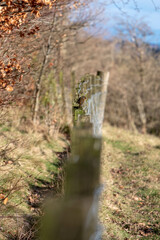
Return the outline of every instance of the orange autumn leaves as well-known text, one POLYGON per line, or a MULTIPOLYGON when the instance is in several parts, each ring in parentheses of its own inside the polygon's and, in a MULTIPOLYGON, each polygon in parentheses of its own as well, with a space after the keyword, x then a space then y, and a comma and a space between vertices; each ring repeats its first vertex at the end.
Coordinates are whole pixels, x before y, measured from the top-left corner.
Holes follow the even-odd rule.
POLYGON ((55 1, 33 0, 24 0, 20 1, 12 0, 2 0, 0 3, 0 30, 1 32, 0 37, 3 37, 4 33, 9 33, 9 35, 14 28, 18 28, 19 30, 20 25, 21 25, 25 22, 28 15, 28 14, 32 14, 39 18, 40 14, 40 10, 42 9, 42 7, 47 5, 51 6, 55 1))
MULTIPOLYGON (((30 35, 34 35, 38 30, 39 32, 39 27, 35 25, 29 29, 24 29, 26 28, 21 29, 21 25, 23 25, 30 20, 26 18, 29 14, 33 17, 40 17, 40 10, 45 6, 49 4, 50 8, 53 3, 58 2, 58 0, 24 0, 20 1, 16 0, 2 0, 0 3, 0 37, 2 40, 2 42, 9 41, 9 36, 13 34, 13 38, 12 39, 16 38, 16 34, 21 37, 29 36, 30 35)), ((22 63, 19 62, 22 60, 18 60, 18 56, 12 53, 17 51, 16 46, 15 47, 15 51, 12 49, 8 50, 3 48, 3 46, 0 41, 0 49, 1 53, 0 64, 0 90, 5 90, 12 93, 15 83, 20 82, 23 76, 22 63), (7 56, 5 55, 7 51, 7 56)))
POLYGON ((6 88, 6 89, 8 92, 12 92, 13 91, 13 87, 10 85, 9 84, 6 88))
POLYGON ((27 68, 25 59, 22 64, 20 52, 20 49, 17 48, 16 41, 14 47, 14 39, 18 39, 19 36, 24 42, 25 36, 28 40, 29 36, 31 36, 36 34, 40 29, 40 26, 36 25, 33 19, 41 16, 41 11, 43 8, 48 6, 50 8, 55 6, 54 10, 62 14, 63 13, 62 9, 68 7, 76 8, 80 6, 82 0, 74 1, 76 0, 20 0, 22 1, 16 0, 0 0, 0 41, 0 58, 0 90, 5 90, 8 92, 12 92, 15 87, 15 83, 19 83, 23 77, 24 73, 28 72, 28 68, 25 72, 23 70, 27 68), (13 46, 12 50, 6 47, 4 43, 11 41, 13 46), (28 29, 27 24, 31 24, 28 29), (8 56, 6 58, 6 52, 8 56))
POLYGON ((16 56, 9 58, 9 55, 6 59, 6 61, 0 61, 0 89, 5 89, 9 92, 13 91, 13 86, 17 80, 21 81, 23 72, 21 68, 20 64, 16 58, 16 56))
POLYGON ((79 1, 65 0, 24 0, 20 1, 16 0, 4 0, 0 1, 0 37, 3 37, 4 33, 11 33, 11 31, 15 28, 19 28, 26 20, 28 15, 30 14, 35 16, 36 17, 40 17, 40 10, 44 7, 48 5, 50 9, 53 5, 56 5, 63 6, 63 2, 66 6, 66 4, 73 2, 73 7, 76 8, 80 5, 81 5, 80 0, 79 1))
POLYGON ((8 201, 8 197, 7 196, 6 198, 4 194, 0 194, 0 200, 4 203, 2 204, 6 205, 8 201))

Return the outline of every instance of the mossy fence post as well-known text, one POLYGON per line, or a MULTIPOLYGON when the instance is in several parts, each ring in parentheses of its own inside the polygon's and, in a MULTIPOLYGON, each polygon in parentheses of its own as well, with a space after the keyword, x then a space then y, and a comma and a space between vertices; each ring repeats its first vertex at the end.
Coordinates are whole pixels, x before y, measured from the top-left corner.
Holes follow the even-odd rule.
MULTIPOLYGON (((101 145, 102 137, 93 135, 93 127, 87 117, 83 122, 83 116, 85 116, 85 112, 82 107, 75 104, 73 107, 75 111, 73 112, 74 116, 75 126, 73 127, 71 139, 71 156, 66 165, 66 172, 64 188, 64 195, 63 199, 51 202, 51 206, 48 210, 44 219, 43 226, 44 231, 42 232, 41 239, 44 240, 93 240, 100 239, 101 231, 98 222, 98 201, 100 189, 100 167, 101 145), (75 112, 81 110, 82 121, 77 122, 77 118, 75 112)), ((96 93, 96 89, 93 89, 92 83, 95 84, 97 76, 93 78, 93 76, 85 76, 77 89, 77 98, 84 94, 92 98, 91 94, 96 93), (83 88, 82 83, 87 85, 83 88), (86 92, 88 88, 90 92, 86 92)), ((105 99, 104 95, 101 99, 104 104, 105 99)), ((102 92, 104 90, 102 86, 101 88, 102 92)))

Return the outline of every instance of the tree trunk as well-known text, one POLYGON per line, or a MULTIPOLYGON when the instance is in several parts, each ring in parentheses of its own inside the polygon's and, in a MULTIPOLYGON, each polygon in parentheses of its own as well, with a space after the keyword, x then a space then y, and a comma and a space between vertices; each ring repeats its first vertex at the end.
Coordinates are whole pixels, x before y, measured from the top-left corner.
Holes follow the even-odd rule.
POLYGON ((59 75, 60 84, 61 90, 62 102, 63 120, 66 121, 67 120, 67 116, 65 115, 67 115, 66 106, 65 91, 64 83, 63 72, 61 71, 59 75))
POLYGON ((142 125, 142 130, 141 128, 142 133, 144 133, 145 135, 146 131, 146 116, 144 108, 144 105, 141 97, 139 95, 137 98, 137 105, 139 113, 140 118, 142 125))
POLYGON ((38 79, 36 83, 35 96, 34 102, 33 113, 32 119, 34 124, 38 123, 37 122, 37 118, 39 109, 39 102, 41 87, 43 73, 47 62, 48 56, 50 51, 52 35, 54 29, 55 23, 55 14, 54 12, 53 20, 51 26, 50 34, 49 34, 47 46, 46 51, 44 55, 43 61, 40 71, 38 79))
POLYGON ((128 102, 126 94, 124 95, 124 99, 126 107, 128 119, 129 128, 135 132, 137 133, 139 131, 137 129, 133 118, 132 115, 130 108, 128 104, 128 102))

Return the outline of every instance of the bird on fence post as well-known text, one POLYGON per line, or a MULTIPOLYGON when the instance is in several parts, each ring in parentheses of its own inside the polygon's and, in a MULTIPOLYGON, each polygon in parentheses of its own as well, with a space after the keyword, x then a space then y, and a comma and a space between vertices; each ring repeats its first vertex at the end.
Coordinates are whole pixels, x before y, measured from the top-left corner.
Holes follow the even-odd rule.
POLYGON ((97 71, 97 76, 101 78, 102 80, 103 76, 103 72, 101 71, 97 71))
POLYGON ((78 98, 77 103, 78 103, 80 108, 81 108, 83 104, 86 99, 86 97, 84 96, 82 96, 78 98))

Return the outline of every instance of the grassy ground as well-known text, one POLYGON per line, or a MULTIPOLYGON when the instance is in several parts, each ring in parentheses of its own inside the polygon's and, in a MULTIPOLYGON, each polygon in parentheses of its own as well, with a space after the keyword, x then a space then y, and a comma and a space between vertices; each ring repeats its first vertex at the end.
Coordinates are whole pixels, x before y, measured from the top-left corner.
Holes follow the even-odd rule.
POLYGON ((33 130, 33 126, 26 125, 27 123, 15 125, 13 121, 11 122, 7 122, 0 125, 0 240, 9 239, 32 239, 32 236, 35 231, 34 226, 37 222, 38 217, 42 214, 40 206, 44 199, 50 194, 57 194, 57 193, 61 187, 62 181, 62 165, 61 161, 66 157, 67 153, 65 149, 67 145, 66 140, 63 135, 57 134, 53 138, 47 136, 45 129, 38 129, 38 131, 33 130))
POLYGON ((129 240, 134 239, 153 240, 160 239, 160 139, 153 136, 147 135, 134 134, 127 131, 107 126, 104 129, 104 136, 102 160, 102 169, 101 180, 104 185, 104 189, 101 200, 100 209, 100 218, 104 228, 103 235, 103 240, 129 240))
MULTIPOLYGON (((145 240, 160 239, 160 213, 159 209, 160 195, 160 139, 152 136, 146 135, 134 134, 124 130, 106 126, 104 129, 104 139, 103 143, 101 180, 104 185, 104 190, 101 199, 100 218, 104 228, 103 235, 103 240, 136 240, 141 239, 145 240)), ((40 206, 44 200, 51 194, 54 195, 58 193, 63 181, 62 170, 62 162, 67 156, 66 148, 69 144, 66 140, 63 135, 55 134, 52 138, 48 136, 47 132, 41 125, 36 132, 31 124, 26 122, 18 123, 16 118, 0 124, 0 240, 32 239, 33 234, 37 228, 38 219, 43 213, 40 206)))

